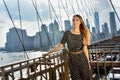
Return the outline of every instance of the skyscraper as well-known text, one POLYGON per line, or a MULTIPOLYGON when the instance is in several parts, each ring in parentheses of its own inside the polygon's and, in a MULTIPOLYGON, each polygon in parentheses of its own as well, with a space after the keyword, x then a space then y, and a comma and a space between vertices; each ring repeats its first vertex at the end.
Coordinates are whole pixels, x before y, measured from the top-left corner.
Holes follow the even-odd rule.
POLYGON ((65 20, 64 22, 65 26, 65 31, 68 30, 72 29, 71 28, 70 21, 69 20, 65 20))
POLYGON ((51 23, 49 25, 49 34, 51 42, 53 45, 54 47, 55 45, 55 35, 54 31, 55 33, 54 29, 54 25, 55 24, 51 23))
POLYGON ((92 27, 92 42, 96 40, 97 39, 96 36, 96 32, 95 27, 92 27))
POLYGON ((100 26, 99 19, 99 15, 97 11, 96 13, 95 11, 94 16, 95 28, 97 33, 99 34, 100 32, 100 26))
POLYGON ((42 44, 41 42, 42 50, 45 51, 49 50, 49 46, 53 44, 48 42, 52 42, 48 39, 50 39, 48 35, 48 30, 46 25, 44 24, 42 24, 41 27, 41 33, 40 34, 41 40, 42 44))
POLYGON ((27 36, 26 30, 18 29, 20 28, 16 28, 12 27, 14 28, 10 28, 8 34, 7 32, 6 39, 7 39, 5 47, 6 47, 6 50, 11 52, 18 51, 29 50, 33 50, 34 47, 33 44, 34 37, 27 36))
POLYGON ((51 23, 49 25, 49 32, 53 32, 54 25, 55 24, 51 23))
POLYGON ((90 32, 90 25, 88 19, 86 19, 86 25, 88 28, 90 32))
POLYGON ((53 31, 59 31, 59 26, 57 21, 55 19, 54 22, 54 26, 53 31))
POLYGON ((104 25, 102 25, 102 33, 103 33, 105 38, 109 37, 109 30, 108 25, 105 21, 104 25))
POLYGON ((111 35, 113 36, 117 35, 116 23, 115 18, 114 12, 110 12, 110 23, 111 35))

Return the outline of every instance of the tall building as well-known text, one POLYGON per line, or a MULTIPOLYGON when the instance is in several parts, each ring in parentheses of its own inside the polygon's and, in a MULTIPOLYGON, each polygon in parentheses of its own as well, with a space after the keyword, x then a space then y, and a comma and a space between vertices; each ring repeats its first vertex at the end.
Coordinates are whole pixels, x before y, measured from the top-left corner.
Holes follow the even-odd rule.
POLYGON ((117 35, 119 35, 120 37, 120 29, 117 31, 117 35))
POLYGON ((86 19, 86 25, 88 28, 90 32, 90 25, 88 19, 86 19))
POLYGON ((34 50, 42 50, 42 41, 41 36, 41 32, 37 32, 34 38, 34 50))
POLYGON ((54 28, 54 24, 52 23, 50 23, 49 26, 49 32, 53 32, 54 28))
POLYGON ((55 19, 54 21, 54 26, 53 30, 55 31, 59 31, 59 26, 57 21, 55 19))
POLYGON ((92 36, 92 42, 93 42, 97 39, 96 36, 96 32, 95 27, 92 27, 92 34, 91 32, 92 36))
POLYGON ((59 42, 60 43, 61 38, 61 34, 58 23, 55 19, 54 22, 54 42, 56 46, 59 42))
POLYGON ((66 20, 64 21, 65 27, 65 31, 70 30, 72 28, 70 22, 70 20, 66 20))
POLYGON ((110 23, 111 35, 113 36, 117 35, 117 31, 116 26, 115 16, 114 12, 110 12, 110 23))
POLYGON ((54 25, 55 24, 51 23, 49 25, 49 31, 50 41, 51 41, 53 46, 55 46, 55 38, 54 29, 54 25))
POLYGON ((48 31, 47 26, 44 24, 42 24, 41 29, 41 34, 40 32, 41 36, 40 34, 41 38, 41 42, 43 42, 41 44, 43 52, 44 51, 46 51, 50 49, 49 46, 52 45, 50 39, 49 35, 47 34, 49 34, 48 31))
POLYGON ((102 26, 102 33, 103 33, 105 38, 108 38, 109 36, 109 31, 108 24, 105 22, 102 26))
POLYGON ((100 32, 100 26, 99 19, 99 15, 97 11, 96 13, 95 11, 94 16, 95 28, 97 33, 99 34, 100 32))
POLYGON ((9 29, 9 31, 6 36, 7 41, 5 45, 7 51, 13 52, 18 51, 29 50, 33 50, 34 48, 33 43, 34 37, 31 37, 27 36, 26 32, 27 31, 16 28, 13 28, 9 29))
POLYGON ((96 35, 96 31, 95 27, 92 27, 92 33, 95 33, 96 35))
POLYGON ((49 34, 51 42, 53 46, 53 47, 59 43, 60 43, 60 42, 62 35, 61 31, 59 30, 59 26, 57 21, 55 20, 54 19, 54 23, 50 23, 49 26, 49 34))

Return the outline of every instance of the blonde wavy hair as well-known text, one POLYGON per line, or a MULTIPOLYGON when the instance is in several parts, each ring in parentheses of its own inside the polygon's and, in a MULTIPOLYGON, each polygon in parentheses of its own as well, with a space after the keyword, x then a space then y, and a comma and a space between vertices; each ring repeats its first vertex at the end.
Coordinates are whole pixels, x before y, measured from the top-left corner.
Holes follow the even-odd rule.
POLYGON ((78 17, 79 18, 81 23, 79 27, 80 32, 83 37, 83 44, 87 46, 88 45, 90 44, 90 40, 91 36, 89 31, 84 22, 82 18, 79 14, 77 14, 72 17, 78 17))

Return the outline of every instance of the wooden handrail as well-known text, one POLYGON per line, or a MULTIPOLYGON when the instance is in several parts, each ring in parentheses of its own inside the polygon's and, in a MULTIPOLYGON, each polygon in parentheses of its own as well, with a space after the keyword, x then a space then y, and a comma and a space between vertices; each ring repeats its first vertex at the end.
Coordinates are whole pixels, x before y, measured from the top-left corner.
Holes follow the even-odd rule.
MULTIPOLYGON (((102 61, 98 61, 99 65, 99 67, 103 67, 104 65, 105 63, 106 65, 106 67, 111 67, 111 61, 105 61, 107 62, 102 61)), ((120 67, 120 61, 113 61, 113 66, 116 67, 120 67)), ((97 65, 97 61, 91 61, 90 63, 92 67, 98 66, 97 65)))

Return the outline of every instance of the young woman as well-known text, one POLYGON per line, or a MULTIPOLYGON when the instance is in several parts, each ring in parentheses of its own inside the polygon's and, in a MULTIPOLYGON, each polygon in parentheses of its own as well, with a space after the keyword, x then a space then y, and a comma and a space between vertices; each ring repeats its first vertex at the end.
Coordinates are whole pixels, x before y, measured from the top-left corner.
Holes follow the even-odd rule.
POLYGON ((81 16, 77 14, 78 15, 74 15, 72 20, 73 26, 74 27, 70 30, 65 32, 61 41, 59 45, 54 48, 46 54, 43 54, 43 56, 49 55, 49 54, 58 50, 62 48, 65 43, 67 43, 68 51, 69 49, 68 60, 68 64, 72 80, 90 80, 90 74, 89 70, 90 68, 89 61, 88 52, 87 45, 89 44, 90 40, 90 33, 86 26, 85 25, 83 20, 81 16))

